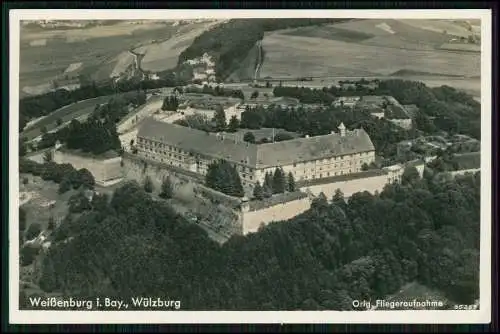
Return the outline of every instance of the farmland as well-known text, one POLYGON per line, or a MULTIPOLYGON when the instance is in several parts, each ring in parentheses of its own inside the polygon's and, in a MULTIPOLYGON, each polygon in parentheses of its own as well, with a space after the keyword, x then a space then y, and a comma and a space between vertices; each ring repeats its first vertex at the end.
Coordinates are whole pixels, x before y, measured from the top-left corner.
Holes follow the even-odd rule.
POLYGON ((457 23, 441 21, 437 23, 430 20, 424 22, 425 29, 419 26, 412 20, 354 20, 348 22, 312 27, 305 27, 282 30, 266 34, 262 43, 265 55, 259 78, 272 77, 278 78, 311 76, 325 78, 319 86, 325 86, 328 79, 356 77, 388 78, 398 71, 406 71, 405 79, 422 81, 432 86, 448 84, 477 95, 480 88, 480 66, 481 62, 479 53, 461 52, 462 49, 477 49, 479 45, 453 43, 455 50, 442 50, 451 44, 447 42, 454 37, 450 34, 467 30, 457 23), (447 28, 447 34, 436 30, 440 27, 447 28))
POLYGON ((389 48, 315 38, 275 34, 270 34, 264 38, 263 45, 266 55, 261 71, 261 77, 312 76, 368 76, 387 75, 402 69, 407 69, 432 73, 437 72, 445 74, 460 74, 466 76, 476 76, 480 74, 480 57, 469 54, 464 54, 441 51, 408 50, 404 49, 389 48))
POLYGON ((65 106, 53 112, 47 116, 41 119, 32 126, 23 131, 21 135, 29 140, 33 139, 42 134, 41 130, 44 126, 49 132, 57 127, 56 123, 58 119, 61 119, 63 123, 73 120, 91 113, 95 109, 95 105, 107 103, 113 96, 101 96, 94 98, 85 100, 65 106))
POLYGON ((146 68, 167 69, 176 65, 177 57, 199 28, 201 23, 191 23, 176 25, 172 20, 162 22, 121 22, 110 25, 102 25, 80 29, 58 29, 48 30, 23 26, 21 30, 20 71, 20 89, 21 95, 37 95, 52 89, 52 80, 67 80, 69 76, 78 81, 79 76, 98 81, 103 80, 126 69, 131 62, 131 58, 127 54, 127 50, 149 45, 161 45, 174 36, 175 42, 168 44, 169 48, 159 50, 147 55, 145 62, 146 68), (182 40, 184 34, 188 34, 186 41, 182 40), (69 68, 72 73, 64 73, 69 68))

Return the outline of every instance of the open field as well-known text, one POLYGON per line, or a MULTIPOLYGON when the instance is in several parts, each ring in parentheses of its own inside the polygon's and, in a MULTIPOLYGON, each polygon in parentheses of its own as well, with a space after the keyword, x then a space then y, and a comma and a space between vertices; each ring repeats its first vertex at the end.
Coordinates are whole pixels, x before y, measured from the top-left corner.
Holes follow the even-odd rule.
POLYGON ((24 130, 21 134, 22 137, 25 137, 30 140, 42 134, 40 129, 45 126, 48 132, 56 128, 57 124, 56 123, 58 119, 61 119, 63 123, 73 120, 91 113, 97 104, 103 104, 108 102, 114 95, 109 96, 103 96, 85 100, 65 106, 53 112, 47 116, 41 119, 31 127, 24 130))
POLYGON ((464 54, 442 51, 408 50, 382 47, 328 40, 321 38, 304 37, 274 34, 270 34, 263 39, 263 47, 266 53, 263 66, 261 70, 261 78, 269 77, 306 76, 325 76, 329 75, 342 76, 366 76, 387 75, 399 70, 405 69, 435 73, 470 76, 476 76, 480 74, 480 57, 472 54, 464 54))
MULTIPOLYGON (((340 77, 357 76, 386 76, 401 70, 417 71, 444 76, 448 75, 472 77, 480 75, 480 55, 468 52, 441 50, 441 46, 455 37, 452 32, 465 30, 458 23, 438 22, 442 27, 456 26, 456 30, 448 29, 446 34, 417 26, 422 20, 391 20, 358 20, 342 23, 317 27, 305 27, 278 31, 266 34, 262 43, 265 55, 260 78, 271 77, 334 76, 340 77)), ((431 20, 426 20, 425 24, 429 25, 436 22, 426 22, 431 20)), ((471 48, 466 43, 463 48, 471 48)))
POLYGON ((111 25, 102 25, 80 29, 41 29, 25 27, 21 27, 20 68, 20 91, 25 95, 40 94, 50 90, 52 81, 58 79, 64 79, 67 74, 63 73, 72 65, 82 63, 78 67, 78 75, 83 75, 97 81, 102 80, 123 71, 130 63, 130 59, 124 53, 131 49, 151 45, 155 46, 167 43, 165 48, 161 48, 148 54, 144 62, 147 69, 153 68, 165 70, 176 65, 178 56, 203 29, 209 23, 190 23, 183 25, 173 25, 173 22, 148 22, 140 24, 134 24, 130 22, 122 22, 111 25), (172 43, 167 41, 174 36, 172 43))

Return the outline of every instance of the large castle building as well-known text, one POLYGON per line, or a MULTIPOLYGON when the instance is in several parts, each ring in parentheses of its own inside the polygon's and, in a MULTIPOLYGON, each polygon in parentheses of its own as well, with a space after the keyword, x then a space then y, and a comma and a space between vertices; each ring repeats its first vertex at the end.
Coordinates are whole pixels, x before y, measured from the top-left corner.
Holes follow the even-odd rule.
POLYGON ((244 187, 253 188, 257 181, 263 184, 266 172, 273 172, 277 168, 282 168, 286 174, 292 173, 296 181, 326 178, 341 175, 360 172, 363 164, 369 164, 375 161, 375 148, 370 138, 364 129, 347 130, 343 124, 338 127, 339 132, 325 135, 293 139, 279 142, 260 144, 252 144, 238 140, 225 138, 224 135, 210 133, 174 124, 166 123, 149 118, 144 120, 138 132, 136 143, 137 154, 144 158, 176 167, 201 175, 205 175, 210 164, 214 161, 223 159, 233 164, 238 170, 244 187))

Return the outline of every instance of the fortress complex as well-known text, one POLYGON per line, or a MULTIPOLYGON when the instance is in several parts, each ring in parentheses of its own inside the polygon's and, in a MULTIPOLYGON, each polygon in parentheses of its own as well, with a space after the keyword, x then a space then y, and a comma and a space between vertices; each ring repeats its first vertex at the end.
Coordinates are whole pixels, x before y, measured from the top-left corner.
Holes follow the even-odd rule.
POLYGON ((281 167, 286 174, 292 173, 296 181, 300 181, 326 178, 334 176, 360 172, 363 164, 369 164, 375 160, 375 148, 370 138, 364 129, 347 130, 342 123, 339 127, 339 132, 326 135, 292 139, 285 141, 255 145, 232 138, 228 138, 221 134, 210 133, 174 124, 166 123, 149 118, 144 120, 138 132, 136 142, 137 154, 141 157, 168 165, 201 175, 206 175, 209 164, 219 159, 223 159, 233 164, 238 171, 244 187, 252 189, 257 181, 263 184, 266 173, 281 167))

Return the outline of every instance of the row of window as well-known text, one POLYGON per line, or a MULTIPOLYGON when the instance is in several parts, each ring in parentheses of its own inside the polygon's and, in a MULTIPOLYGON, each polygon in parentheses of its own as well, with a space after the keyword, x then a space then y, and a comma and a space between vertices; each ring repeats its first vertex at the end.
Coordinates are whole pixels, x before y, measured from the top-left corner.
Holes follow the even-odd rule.
MULTIPOLYGON (((339 172, 333 172, 319 173, 318 178, 322 178, 327 177, 336 176, 353 173, 354 172, 359 172, 362 170, 359 168, 355 168, 357 169, 349 169, 348 172, 341 171, 339 172)), ((315 179, 317 178, 315 174, 314 174, 310 177, 307 176, 309 175, 301 176, 300 179, 301 180, 315 179)))
POLYGON ((368 156, 368 155, 373 152, 362 152, 358 154, 347 155, 334 157, 319 159, 317 160, 300 163, 294 163, 293 166, 294 167, 300 166, 302 164, 306 165, 311 164, 318 164, 322 163, 324 164, 333 162, 339 160, 354 159, 352 158, 368 156))

